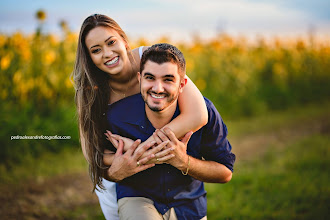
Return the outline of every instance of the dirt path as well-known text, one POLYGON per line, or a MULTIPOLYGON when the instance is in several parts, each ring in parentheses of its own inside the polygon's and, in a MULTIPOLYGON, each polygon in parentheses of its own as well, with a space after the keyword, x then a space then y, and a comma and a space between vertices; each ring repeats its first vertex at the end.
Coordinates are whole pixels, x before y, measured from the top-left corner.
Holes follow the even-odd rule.
MULTIPOLYGON (((1 200, 0 213, 1 219, 70 219, 65 214, 67 210, 75 210, 81 207, 85 207, 96 206, 98 209, 98 201, 96 195, 91 193, 91 186, 89 178, 86 173, 77 173, 75 174, 57 176, 37 182, 29 182, 20 184, 14 188, 11 186, 5 186, 0 188, 0 202, 1 200)), ((79 212, 82 214, 74 217, 76 219, 86 219, 83 212, 79 212)))
MULTIPOLYGON (((1 203, 0 210, 0 215, 1 219, 87 219, 85 208, 100 213, 98 202, 96 195, 91 193, 91 185, 87 173, 78 173, 57 176, 43 180, 18 184, 13 189, 13 186, 4 186, 0 187, 0 199, 1 203), (77 209, 73 217, 70 213, 77 209)), ((262 155, 270 147, 282 147, 286 144, 294 141, 304 136, 319 133, 330 135, 330 118, 324 116, 312 121, 307 122, 301 122, 301 125, 284 128, 277 132, 270 132, 262 134, 258 134, 237 138, 230 139, 234 147, 234 152, 240 160, 248 160, 262 155)))

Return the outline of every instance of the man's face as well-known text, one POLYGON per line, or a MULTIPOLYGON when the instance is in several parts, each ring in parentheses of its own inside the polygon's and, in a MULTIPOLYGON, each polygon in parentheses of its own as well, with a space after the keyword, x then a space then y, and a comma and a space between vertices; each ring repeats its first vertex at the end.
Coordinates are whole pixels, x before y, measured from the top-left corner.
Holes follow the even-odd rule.
POLYGON ((184 79, 181 80, 178 70, 178 66, 176 64, 169 62, 158 64, 149 60, 145 64, 143 72, 139 74, 140 84, 141 93, 144 100, 147 105, 152 111, 156 111, 158 112, 162 111, 172 104, 177 100, 178 96, 182 91, 182 89, 185 84, 186 80, 184 79))

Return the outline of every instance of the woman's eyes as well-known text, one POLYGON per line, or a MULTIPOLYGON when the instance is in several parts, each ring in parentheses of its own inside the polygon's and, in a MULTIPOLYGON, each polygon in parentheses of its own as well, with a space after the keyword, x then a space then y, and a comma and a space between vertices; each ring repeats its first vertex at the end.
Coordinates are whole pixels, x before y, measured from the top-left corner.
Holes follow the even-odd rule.
POLYGON ((90 52, 94 54, 95 54, 99 52, 101 50, 99 49, 94 49, 90 52))
POLYGON ((117 41, 113 40, 110 40, 108 43, 108 45, 111 45, 115 43, 117 41))
MULTIPOLYGON (((100 52, 101 50, 102 49, 99 48, 91 50, 91 53, 96 54, 100 52)), ((111 40, 106 44, 109 46, 113 45, 116 41, 117 40, 111 40)))

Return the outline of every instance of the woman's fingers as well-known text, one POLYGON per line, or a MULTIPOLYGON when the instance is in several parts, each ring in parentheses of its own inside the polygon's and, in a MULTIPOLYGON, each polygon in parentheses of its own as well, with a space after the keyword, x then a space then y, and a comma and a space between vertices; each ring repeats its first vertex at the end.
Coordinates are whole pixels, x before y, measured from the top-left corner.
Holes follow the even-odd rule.
POLYGON ((155 155, 153 154, 150 155, 138 161, 139 164, 143 165, 147 163, 154 158, 155 158, 155 155))
POLYGON ((110 141, 115 148, 118 148, 119 142, 119 140, 114 139, 112 136, 107 133, 103 133, 108 137, 106 139, 110 141))
POLYGON ((174 157, 174 154, 171 154, 169 153, 173 151, 173 148, 166 148, 166 145, 170 142, 166 141, 149 150, 148 151, 149 156, 147 156, 139 160, 139 164, 154 163, 160 164, 174 157))
POLYGON ((115 154, 115 156, 119 156, 122 155, 124 145, 122 140, 119 140, 119 144, 117 150, 115 154))
MULTIPOLYGON (((163 150, 169 142, 168 141, 164 141, 166 142, 163 142, 155 147, 149 150, 148 151, 148 155, 151 155, 149 154, 153 155, 163 150)), ((143 153, 138 157, 143 156, 141 155, 145 152, 141 152, 143 153)))
POLYGON ((170 130, 172 129, 166 128, 165 127, 164 131, 166 135, 169 139, 169 140, 175 144, 177 144, 178 140, 179 141, 176 137, 175 134, 170 130))
MULTIPOLYGON (((165 149, 155 154, 156 162, 154 163, 160 164, 165 162, 174 157, 175 155, 171 153, 171 152, 175 149, 171 147, 166 149, 165 149)), ((154 159, 153 161, 155 161, 154 159)))
POLYGON ((108 135, 109 136, 118 141, 121 139, 123 140, 126 138, 124 137, 123 137, 117 134, 113 134, 111 131, 107 130, 106 131, 108 135))
POLYGON ((141 142, 141 141, 142 140, 138 139, 135 141, 134 142, 126 153, 131 156, 133 155, 136 149, 139 145, 141 142))
POLYGON ((105 134, 110 142, 114 145, 114 147, 118 148, 118 146, 119 142, 117 142, 121 139, 119 135, 115 135, 113 134, 108 130, 107 129, 105 134))
POLYGON ((122 139, 122 136, 116 134, 112 134, 110 135, 113 139, 117 140, 122 139))
POLYGON ((170 139, 166 136, 166 135, 162 130, 157 129, 156 132, 157 136, 163 141, 166 141, 170 139))
POLYGON ((161 144, 162 142, 162 140, 160 139, 156 133, 156 131, 155 131, 152 136, 153 136, 154 140, 157 144, 161 144))
POLYGON ((155 154, 155 158, 161 159, 161 158, 166 156, 168 154, 174 150, 173 148, 169 148, 165 149, 155 154))
MULTIPOLYGON (((134 158, 137 160, 148 150, 157 143, 154 141, 150 141, 152 142, 149 142, 138 148, 134 153, 134 158)), ((151 151, 149 155, 153 153, 151 151)))
POLYGON ((159 158, 158 158, 155 160, 159 163, 164 163, 169 160, 173 158, 174 157, 176 156, 173 154, 169 154, 163 157, 159 158))

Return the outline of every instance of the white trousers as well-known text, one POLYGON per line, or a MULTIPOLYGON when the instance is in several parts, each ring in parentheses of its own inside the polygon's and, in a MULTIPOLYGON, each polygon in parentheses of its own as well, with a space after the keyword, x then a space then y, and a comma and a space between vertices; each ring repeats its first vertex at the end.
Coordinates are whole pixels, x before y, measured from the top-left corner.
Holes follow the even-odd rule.
POLYGON ((96 194, 98 197, 101 208, 103 213, 106 220, 119 220, 118 209, 117 199, 116 188, 116 183, 114 182, 109 181, 105 179, 102 179, 103 186, 105 187, 105 190, 100 189, 97 185, 97 189, 99 190, 95 190, 96 194))

